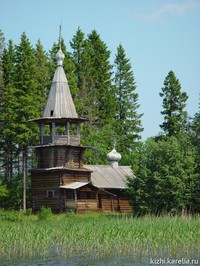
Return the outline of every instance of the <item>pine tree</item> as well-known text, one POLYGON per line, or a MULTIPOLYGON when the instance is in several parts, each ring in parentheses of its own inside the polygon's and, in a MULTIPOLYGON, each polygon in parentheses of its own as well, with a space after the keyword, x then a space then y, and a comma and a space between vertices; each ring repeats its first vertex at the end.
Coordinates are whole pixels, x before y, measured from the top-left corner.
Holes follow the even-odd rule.
POLYGON ((173 71, 170 71, 164 81, 164 88, 163 86, 162 91, 159 95, 164 98, 163 99, 163 103, 162 105, 164 110, 160 113, 165 116, 164 117, 164 121, 160 126, 168 136, 171 136, 176 135, 182 131, 183 131, 184 126, 186 121, 187 113, 184 109, 185 108, 188 97, 186 93, 181 91, 181 85, 179 81, 176 77, 173 71))
POLYGON ((119 150, 125 154, 130 153, 133 149, 136 142, 138 142, 141 137, 140 133, 144 130, 141 125, 141 119, 140 121, 142 115, 137 112, 139 107, 138 100, 138 95, 136 92, 136 85, 133 72, 131 68, 130 60, 126 58, 125 51, 121 44, 117 47, 117 52, 115 60, 115 65, 116 71, 115 73, 114 84, 117 102, 117 108, 115 118, 115 128, 118 138, 119 146, 120 144, 119 150))

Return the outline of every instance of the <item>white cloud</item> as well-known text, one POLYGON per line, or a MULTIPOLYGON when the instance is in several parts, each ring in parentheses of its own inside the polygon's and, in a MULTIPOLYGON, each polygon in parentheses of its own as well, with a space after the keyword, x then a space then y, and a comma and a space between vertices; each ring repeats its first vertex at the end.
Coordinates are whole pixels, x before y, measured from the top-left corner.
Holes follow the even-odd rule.
POLYGON ((149 12, 145 13, 146 14, 143 13, 137 14, 137 18, 149 22, 154 22, 159 21, 165 18, 170 15, 171 16, 181 16, 191 12, 199 11, 200 9, 200 1, 198 0, 186 0, 181 2, 175 1, 174 1, 170 3, 166 3, 161 7, 149 12))

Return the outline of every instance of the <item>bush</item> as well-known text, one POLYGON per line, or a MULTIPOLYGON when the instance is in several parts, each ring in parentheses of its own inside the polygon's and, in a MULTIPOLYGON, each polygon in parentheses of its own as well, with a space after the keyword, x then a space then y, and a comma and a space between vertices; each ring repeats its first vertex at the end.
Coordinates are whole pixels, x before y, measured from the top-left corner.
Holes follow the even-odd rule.
POLYGON ((49 218, 53 215, 52 214, 51 208, 48 208, 42 207, 38 214, 39 221, 40 220, 44 220, 49 218))
POLYGON ((5 211, 1 209, 0 212, 0 221, 6 221, 19 222, 23 220, 24 213, 22 212, 12 210, 6 211, 5 211))

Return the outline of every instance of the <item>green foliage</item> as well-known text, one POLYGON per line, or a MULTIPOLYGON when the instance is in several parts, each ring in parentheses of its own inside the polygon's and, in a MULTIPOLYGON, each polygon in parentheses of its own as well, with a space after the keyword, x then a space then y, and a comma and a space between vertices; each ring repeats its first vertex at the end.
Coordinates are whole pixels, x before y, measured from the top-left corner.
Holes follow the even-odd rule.
POLYGON ((37 106, 40 113, 38 111, 38 115, 40 115, 42 112, 45 105, 46 100, 48 92, 48 87, 49 89, 51 81, 50 78, 49 71, 48 58, 46 52, 45 52, 41 43, 40 40, 37 41, 35 52, 35 60, 36 72, 36 76, 35 78, 37 83, 36 90, 37 95, 38 99, 38 106, 37 106))
POLYGON ((138 95, 136 92, 136 85, 133 73, 131 69, 130 59, 127 59, 126 56, 125 51, 121 44, 117 47, 117 54, 115 60, 115 67, 116 69, 114 81, 114 88, 116 100, 115 128, 115 131, 118 137, 119 141, 119 149, 123 154, 130 154, 135 147, 136 149, 136 144, 141 138, 140 134, 143 130, 141 123, 141 115, 137 113, 139 107, 138 100, 138 95))
POLYGON ((70 43, 72 50, 72 57, 75 67, 75 72, 77 79, 77 84, 78 90, 77 101, 75 101, 75 105, 78 113, 80 117, 86 117, 87 114, 90 113, 88 109, 92 107, 88 105, 88 94, 89 88, 88 83, 90 72, 90 60, 89 55, 87 52, 87 43, 85 37, 85 35, 79 27, 75 35, 74 35, 71 42, 70 43))
MULTIPOLYGON (((98 33, 94 30, 86 36, 79 27, 70 44, 72 52, 68 52, 63 39, 61 45, 65 56, 64 67, 71 91, 79 116, 87 118, 88 122, 81 128, 82 144, 91 147, 85 152, 84 163, 99 164, 107 164, 106 155, 113 147, 113 135, 117 134, 117 149, 122 155, 121 165, 133 165, 133 170, 137 177, 134 181, 129 183, 129 193, 136 211, 143 213, 149 212, 158 213, 165 211, 176 212, 185 208, 189 211, 200 212, 199 198, 200 180, 199 174, 200 170, 199 121, 199 112, 195 114, 190 124, 186 124, 187 115, 184 110, 187 98, 186 92, 181 92, 181 86, 174 73, 170 71, 164 82, 164 86, 160 95, 163 99, 163 109, 164 121, 161 127, 169 138, 162 136, 147 140, 144 144, 139 143, 141 130, 141 115, 137 112, 139 107, 138 100, 139 96, 136 92, 136 83, 129 59, 127 59, 125 51, 121 44, 118 46, 113 68, 110 62, 110 52, 98 33), (185 135, 179 134, 185 131, 185 135)), ((0 31, 0 80, 0 101, 0 165, 4 171, 3 183, 0 184, 1 204, 4 208, 22 209, 23 183, 22 168, 26 175, 28 147, 37 143, 39 137, 37 125, 28 120, 40 117, 56 66, 55 55, 60 47, 54 43, 48 57, 40 41, 37 42, 35 50, 24 32, 21 37, 20 44, 15 46, 11 40, 4 50, 4 37, 0 31), (9 196, 6 196, 6 188, 9 192, 9 196), (23 153, 23 168, 21 161, 23 153)), ((28 188, 28 207, 30 200, 30 190, 28 188)), ((28 187, 30 188, 30 180, 28 176, 28 187)))
POLYGON ((195 190, 196 175, 195 172, 196 163, 195 165, 194 155, 195 151, 190 142, 189 137, 180 134, 178 139, 174 137, 157 139, 151 138, 143 145, 139 162, 138 172, 134 174, 138 177, 133 180, 129 180, 128 189, 129 194, 136 213, 146 213, 150 212, 155 214, 165 212, 170 212, 174 213, 183 211, 184 210, 190 212, 196 210, 192 200, 197 196, 195 190))
POLYGON ((160 96, 163 97, 163 103, 162 105, 164 110, 160 113, 165 116, 164 117, 164 121, 160 126, 164 131, 167 135, 172 136, 179 134, 184 128, 185 122, 186 124, 187 113, 184 109, 186 105, 186 102, 188 98, 187 94, 185 92, 181 92, 181 85, 179 81, 176 77, 173 71, 170 71, 164 81, 164 86, 162 89, 162 93, 160 93, 160 96))
POLYGON ((0 221, 16 222, 20 222, 23 221, 23 214, 24 216, 23 212, 15 211, 13 210, 5 211, 1 209, 0 210, 0 221))
POLYGON ((3 67, 2 63, 3 57, 3 53, 5 46, 5 39, 4 34, 0 29, 0 91, 1 93, 1 88, 2 90, 4 84, 3 75, 3 67))
POLYGON ((38 219, 41 220, 45 220, 51 217, 52 217, 52 212, 50 208, 48 208, 42 207, 40 211, 38 213, 38 219))
POLYGON ((9 191, 6 186, 7 185, 3 184, 2 179, 0 179, 0 202, 2 197, 5 198, 3 197, 8 197, 9 195, 9 191))
POLYGON ((2 149, 2 162, 4 166, 5 170, 5 176, 4 174, 5 179, 11 178, 13 174, 13 161, 16 156, 16 122, 17 120, 16 111, 14 107, 16 101, 14 81, 15 70, 15 54, 13 42, 10 40, 8 44, 8 49, 5 48, 3 54, 2 63, 3 73, 4 85, 1 90, 0 115, 0 119, 3 123, 1 124, 0 131, 0 141, 2 149))
POLYGON ((110 124, 103 126, 101 130, 98 130, 94 131, 91 126, 85 125, 82 130, 82 135, 84 139, 83 145, 84 144, 88 146, 88 148, 84 155, 84 163, 89 164, 106 164, 108 163, 107 158, 107 153, 111 151, 113 144, 113 138, 114 132, 110 124))
POLYGON ((70 43, 72 50, 72 55, 75 66, 75 71, 77 78, 78 96, 78 100, 76 103, 77 109, 80 116, 89 119, 89 124, 92 128, 99 129, 104 126, 113 118, 114 114, 114 110, 113 106, 115 102, 114 98, 114 94, 112 93, 111 78, 112 73, 111 71, 112 67, 109 61, 110 57, 110 52, 107 47, 105 43, 101 40, 100 35, 94 30, 86 37, 82 30, 79 27, 77 31, 73 37, 70 43))

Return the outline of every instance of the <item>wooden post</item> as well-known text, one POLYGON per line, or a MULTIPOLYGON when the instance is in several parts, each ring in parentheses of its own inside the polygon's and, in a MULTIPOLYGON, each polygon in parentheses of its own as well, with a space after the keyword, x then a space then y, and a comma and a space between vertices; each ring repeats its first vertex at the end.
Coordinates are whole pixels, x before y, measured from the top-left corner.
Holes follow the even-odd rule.
POLYGON ((23 210, 25 213, 26 209, 26 197, 27 181, 27 152, 25 149, 22 153, 23 161, 23 210))
POLYGON ((43 144, 44 143, 43 138, 45 134, 44 125, 45 124, 40 124, 40 144, 43 144))
POLYGON ((56 134, 55 129, 55 122, 52 122, 51 133, 52 139, 52 143, 54 141, 55 137, 55 132, 56 134))
POLYGON ((77 192, 75 188, 74 192, 75 206, 76 206, 75 209, 75 214, 77 211, 77 192))
POLYGON ((67 130, 66 134, 67 132, 67 137, 68 139, 67 143, 70 144, 70 124, 71 123, 67 122, 67 130))
POLYGON ((78 140, 78 144, 80 144, 80 124, 77 124, 76 132, 77 134, 78 140))

